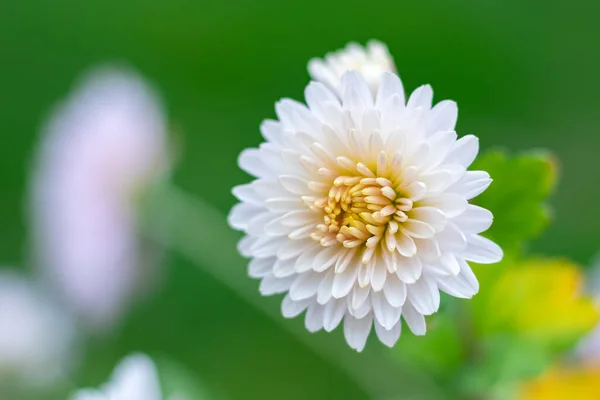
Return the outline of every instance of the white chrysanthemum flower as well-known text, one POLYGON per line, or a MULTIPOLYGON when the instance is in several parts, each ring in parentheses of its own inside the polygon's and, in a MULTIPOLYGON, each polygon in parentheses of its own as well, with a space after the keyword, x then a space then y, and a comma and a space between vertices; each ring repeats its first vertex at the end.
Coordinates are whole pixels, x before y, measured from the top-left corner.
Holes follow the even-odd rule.
POLYGON ((321 83, 311 82, 304 93, 308 107, 286 98, 275 105, 279 121, 265 121, 260 128, 266 140, 258 149, 246 149, 239 158, 240 167, 257 178, 252 183, 234 188, 233 193, 241 202, 232 209, 229 219, 232 226, 247 233, 239 245, 240 253, 253 259, 249 265, 249 276, 262 279, 260 290, 264 295, 287 292, 282 305, 283 316, 293 317, 306 310, 306 326, 309 331, 332 330, 344 319, 345 338, 352 348, 362 351, 372 325, 383 344, 391 346, 399 339, 401 315, 415 334, 422 335, 426 329, 424 316, 438 311, 441 290, 457 297, 470 298, 478 291, 478 282, 466 261, 493 263, 502 259, 502 251, 496 244, 478 235, 492 224, 492 213, 467 201, 487 189, 492 180, 485 171, 466 171, 478 152, 478 139, 471 135, 458 139, 454 130, 458 109, 453 101, 442 101, 432 108, 432 88, 427 86, 418 87, 406 103, 401 80, 393 73, 385 73, 375 97, 360 73, 351 71, 343 74, 340 99, 321 83))
POLYGON ((156 368, 153 362, 148 356, 141 354, 135 354, 126 358, 116 367, 111 380, 98 390, 94 389, 83 389, 76 392, 69 400, 162 400, 163 397, 156 368))
POLYGON ((309 73, 313 80, 321 82, 327 85, 333 92, 338 92, 343 74, 347 71, 351 70, 359 72, 367 82, 372 92, 376 93, 378 89, 382 74, 385 72, 396 72, 396 68, 392 57, 389 53, 386 45, 378 41, 373 40, 367 43, 366 49, 355 43, 350 43, 343 49, 326 55, 324 60, 316 58, 311 60, 308 65, 309 73))
POLYGON ((152 89, 135 73, 123 69, 99 68, 86 75, 67 100, 57 108, 43 130, 42 145, 38 156, 33 184, 32 203, 32 219, 37 260, 44 274, 58 289, 66 301, 86 323, 94 327, 102 327, 114 323, 134 294, 148 267, 145 253, 140 252, 141 245, 136 230, 134 204, 141 190, 165 171, 167 162, 167 128, 160 103, 152 89))
POLYGON ((18 380, 17 384, 23 384, 39 386, 50 384, 63 375, 68 367, 74 346, 75 333, 72 322, 63 312, 50 301, 40 288, 23 277, 15 273, 5 271, 0 273, 0 381, 15 383, 14 378, 18 380))

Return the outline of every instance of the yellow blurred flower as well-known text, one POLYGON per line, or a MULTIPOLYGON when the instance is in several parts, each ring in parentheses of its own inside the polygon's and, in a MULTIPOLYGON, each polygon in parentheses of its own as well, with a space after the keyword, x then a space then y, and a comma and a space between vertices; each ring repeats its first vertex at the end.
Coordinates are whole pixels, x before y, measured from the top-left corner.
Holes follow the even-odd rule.
POLYGON ((515 263, 503 269, 501 275, 492 277, 490 271, 482 271, 482 285, 489 285, 487 290, 481 290, 481 294, 475 310, 477 323, 482 333, 511 332, 546 342, 559 343, 576 339, 593 328, 598 321, 599 312, 592 298, 583 294, 583 273, 577 265, 565 259, 531 259, 523 262, 515 263))
POLYGON ((518 397, 519 400, 568 400, 572 399, 581 400, 596 400, 600 399, 600 366, 584 368, 571 368, 555 369, 551 370, 540 377, 526 384, 518 397))

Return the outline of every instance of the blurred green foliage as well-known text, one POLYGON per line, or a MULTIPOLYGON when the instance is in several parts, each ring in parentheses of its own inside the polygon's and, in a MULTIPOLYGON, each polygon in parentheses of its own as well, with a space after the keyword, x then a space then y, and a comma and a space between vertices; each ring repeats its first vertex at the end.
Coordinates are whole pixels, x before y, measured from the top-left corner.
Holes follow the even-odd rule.
POLYGON ((547 225, 550 219, 550 211, 546 203, 548 197, 556 183, 556 163, 551 155, 539 151, 526 153, 511 158, 504 151, 495 151, 484 154, 474 162, 471 169, 487 171, 495 180, 490 187, 472 202, 492 211, 494 218, 494 223, 484 235, 501 245, 505 253, 513 253, 521 250, 522 245, 538 236, 547 225))

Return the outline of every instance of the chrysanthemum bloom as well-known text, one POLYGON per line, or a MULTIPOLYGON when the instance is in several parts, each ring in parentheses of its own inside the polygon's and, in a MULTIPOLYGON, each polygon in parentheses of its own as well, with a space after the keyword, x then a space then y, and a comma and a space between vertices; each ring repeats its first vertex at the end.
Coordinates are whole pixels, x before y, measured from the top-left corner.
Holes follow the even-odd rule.
POLYGON ((385 72, 397 72, 393 59, 389 53, 386 44, 373 40, 364 48, 355 43, 348 44, 345 48, 335 52, 327 54, 324 59, 315 58, 310 61, 308 67, 309 72, 313 80, 321 82, 327 85, 334 93, 338 91, 342 76, 346 71, 351 70, 359 72, 367 82, 372 92, 376 94, 381 80, 381 74, 385 72))
POLYGON ((141 354, 136 354, 130 356, 125 359, 116 367, 111 380, 98 390, 94 389, 84 389, 80 390, 73 395, 69 400, 162 400, 163 398, 157 371, 155 366, 151 359, 145 355, 141 354))
POLYGON ((15 273, 5 271, 0 273, 0 386, 11 385, 43 386, 51 384, 63 375, 68 367, 74 347, 74 331, 71 319, 52 303, 40 287, 15 273))
POLYGON ((86 75, 66 101, 59 105, 44 128, 34 176, 32 196, 32 219, 36 257, 42 272, 54 285, 70 307, 91 327, 98 328, 113 324, 132 297, 149 266, 136 231, 135 217, 135 203, 143 189, 165 171, 167 162, 167 128, 160 103, 151 88, 137 75, 131 71, 111 68, 99 68, 86 75))
POLYGON ((401 80, 393 73, 384 73, 375 96, 360 72, 348 71, 342 78, 339 98, 322 83, 311 82, 304 93, 308 107, 286 98, 275 105, 279 121, 265 121, 260 129, 266 141, 257 149, 244 150, 239 159, 240 167, 257 178, 252 183, 234 188, 233 193, 241 202, 230 211, 230 225, 246 233, 239 246, 240 253, 250 258, 249 275, 261 279, 260 292, 265 295, 287 292, 282 305, 283 316, 293 317, 306 310, 306 326, 309 331, 332 330, 343 320, 346 340, 353 349, 362 350, 373 323, 380 341, 391 347, 399 338, 401 315, 415 334, 422 335, 426 329, 424 316, 437 312, 441 290, 457 297, 470 298, 478 291, 478 283, 467 262, 494 263, 501 259, 502 251, 496 244, 478 235, 492 224, 491 212, 467 202, 487 188, 492 181, 485 171, 466 171, 478 152, 478 139, 470 134, 458 140, 454 129, 458 111, 454 102, 444 100, 432 108, 432 89, 428 86, 419 87, 406 102, 401 80))

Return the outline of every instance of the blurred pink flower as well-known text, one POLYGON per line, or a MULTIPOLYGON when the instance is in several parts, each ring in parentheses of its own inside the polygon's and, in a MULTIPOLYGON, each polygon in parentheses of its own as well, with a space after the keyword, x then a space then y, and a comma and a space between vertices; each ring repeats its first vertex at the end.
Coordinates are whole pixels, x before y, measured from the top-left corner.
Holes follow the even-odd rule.
POLYGON ((5 271, 0 273, 0 381, 15 383, 14 379, 29 386, 43 385, 52 383, 63 374, 68 365, 74 346, 74 332, 72 321, 59 308, 54 305, 36 285, 16 273, 5 271))
POLYGON ((98 390, 94 389, 83 389, 76 392, 71 398, 71 400, 162 400, 161 390, 156 367, 150 358, 142 354, 136 354, 130 356, 125 359, 116 367, 111 380, 98 390))
MULTIPOLYGON (((576 350, 578 357, 582 362, 600 367, 600 322, 580 343, 576 350)), ((600 309, 600 255, 599 253, 592 262, 591 268, 589 269, 587 285, 587 290, 593 297, 597 308, 600 309)))
POLYGON ((138 75, 128 70, 101 67, 85 75, 66 101, 58 106, 45 126, 36 166, 32 192, 32 220, 36 258, 43 275, 57 289, 68 306, 88 324, 94 327, 111 325, 115 322, 137 289, 147 267, 140 265, 144 262, 135 222, 136 212, 135 201, 144 188, 167 171, 167 127, 161 104, 152 89, 138 75))

